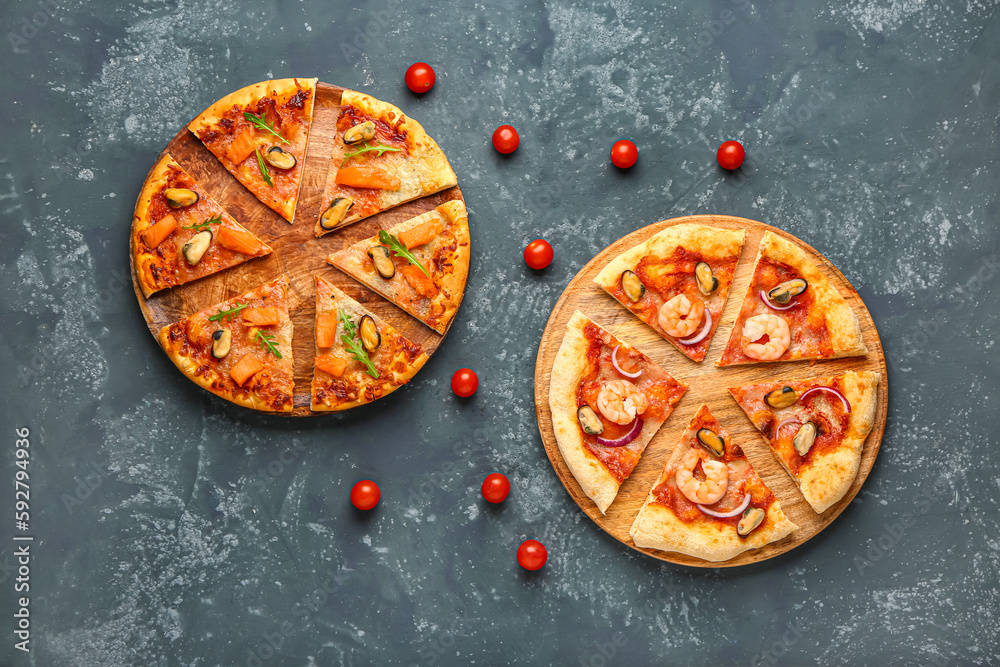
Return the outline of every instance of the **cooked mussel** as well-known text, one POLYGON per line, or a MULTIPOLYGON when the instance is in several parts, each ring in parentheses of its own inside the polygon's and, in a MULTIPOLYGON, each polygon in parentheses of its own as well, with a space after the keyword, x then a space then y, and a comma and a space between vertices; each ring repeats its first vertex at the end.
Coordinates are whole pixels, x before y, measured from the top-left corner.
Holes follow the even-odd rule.
POLYGON ((601 420, 590 406, 585 405, 578 408, 578 420, 584 432, 591 435, 598 435, 603 432, 604 426, 601 420))
POLYGON ((818 430, 816 426, 813 422, 807 422, 800 427, 793 439, 792 444, 797 453, 801 456, 806 456, 813 445, 818 434, 818 430))
POLYGON ((698 289, 703 295, 708 296, 718 288, 719 283, 718 279, 714 275, 710 266, 705 262, 699 262, 695 268, 695 276, 698 289))
POLYGON ((388 280, 394 276, 395 272, 395 266, 391 259, 390 252, 386 246, 380 245, 374 245, 366 252, 372 260, 374 267, 381 277, 388 280))
POLYGON ((722 456, 725 450, 725 444, 723 438, 712 430, 703 427, 698 430, 696 434, 697 440, 712 453, 717 456, 722 456))
POLYGON ((199 195, 192 190, 180 188, 167 188, 164 193, 167 203, 171 208, 181 208, 193 205, 199 201, 199 195))
POLYGON ((213 239, 213 235, 211 231, 206 229, 199 232, 192 236, 188 242, 182 248, 182 253, 186 261, 193 266, 199 263, 207 251, 213 239))
POLYGON ((746 537, 754 530, 761 525, 765 517, 765 513, 761 508, 753 507, 748 507, 737 524, 737 534, 741 537, 746 537))
POLYGON ((786 281, 771 289, 768 293, 768 299, 773 302, 781 304, 786 304, 793 298, 801 294, 807 289, 808 285, 807 281, 800 278, 790 280, 786 281))
POLYGON ((769 406, 776 409, 780 409, 788 407, 796 402, 799 395, 795 390, 788 386, 784 386, 779 389, 773 390, 765 394, 764 399, 765 403, 769 406))
POLYGON ((621 275, 622 288, 628 298, 633 302, 639 301, 643 296, 645 292, 645 287, 637 275, 632 270, 625 270, 621 275))
POLYGON ((321 228, 328 231, 334 230, 344 221, 354 204, 353 199, 342 197, 336 197, 331 204, 321 216, 320 221, 321 228))
POLYGON ((350 145, 370 140, 374 138, 376 134, 376 129, 373 121, 367 121, 353 126, 346 131, 343 136, 343 140, 345 144, 350 145))
POLYGON ((281 170, 287 170, 292 168, 298 163, 294 155, 284 150, 279 146, 273 146, 264 154, 264 158, 271 166, 281 170))
POLYGON ((381 336, 375 323, 372 317, 368 315, 364 315, 361 319, 359 326, 359 334, 364 349, 370 353, 378 349, 381 343, 381 336))
POLYGON ((216 359, 222 359, 228 355, 231 349, 232 337, 231 331, 227 329, 217 329, 212 335, 213 341, 211 351, 212 356, 216 359))

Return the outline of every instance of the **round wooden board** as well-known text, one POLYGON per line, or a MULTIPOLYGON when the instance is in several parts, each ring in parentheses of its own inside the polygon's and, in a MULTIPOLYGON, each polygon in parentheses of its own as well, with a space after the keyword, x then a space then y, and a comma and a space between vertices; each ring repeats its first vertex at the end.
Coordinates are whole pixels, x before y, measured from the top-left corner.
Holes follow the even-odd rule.
POLYGON ((334 142, 343 88, 318 82, 297 208, 292 225, 262 203, 228 172, 218 159, 184 126, 154 161, 154 165, 168 152, 190 175, 242 225, 272 246, 273 253, 185 285, 159 292, 145 299, 137 283, 134 264, 130 263, 135 294, 151 333, 156 339, 161 328, 210 306, 249 291, 283 274, 289 278, 289 310, 294 327, 293 346, 295 391, 293 412, 276 414, 295 416, 319 416, 330 412, 313 412, 309 406, 313 370, 315 301, 314 273, 320 275, 342 290, 433 355, 447 333, 441 335, 325 262, 326 255, 454 199, 465 201, 458 186, 401 205, 365 219, 320 238, 314 237, 314 225, 321 211, 321 201, 334 142))
POLYGON ((814 249, 792 235, 761 222, 732 216, 700 215, 662 221, 633 232, 603 250, 576 274, 556 303, 542 336, 535 367, 535 402, 540 432, 547 454, 557 474, 572 498, 594 522, 623 544, 661 560, 684 565, 715 568, 737 566, 766 560, 799 546, 827 527, 854 498, 873 467, 885 428, 888 390, 885 357, 874 322, 860 297, 840 271, 814 249), (561 457, 552 427, 548 393, 552 365, 563 338, 567 321, 577 309, 624 341, 636 346, 689 388, 667 420, 651 440, 630 477, 623 482, 617 496, 604 516, 585 494, 561 457), (786 515, 798 526, 788 537, 722 562, 712 562, 675 552, 638 548, 628 534, 635 518, 680 437, 701 405, 706 403, 720 423, 742 447, 761 478, 777 496, 786 515), (876 422, 864 445, 859 473, 845 497, 821 515, 816 514, 801 495, 794 482, 772 455, 768 444, 728 392, 729 387, 787 379, 792 380, 840 374, 848 370, 872 370, 880 372, 876 422), (747 237, 728 300, 705 361, 700 364, 691 361, 592 282, 601 269, 616 256, 667 227, 682 223, 700 223, 728 229, 746 229, 747 237), (715 366, 725 347, 749 285, 758 245, 767 229, 795 242, 808 252, 857 314, 869 355, 818 362, 789 362, 739 365, 720 368, 715 366))

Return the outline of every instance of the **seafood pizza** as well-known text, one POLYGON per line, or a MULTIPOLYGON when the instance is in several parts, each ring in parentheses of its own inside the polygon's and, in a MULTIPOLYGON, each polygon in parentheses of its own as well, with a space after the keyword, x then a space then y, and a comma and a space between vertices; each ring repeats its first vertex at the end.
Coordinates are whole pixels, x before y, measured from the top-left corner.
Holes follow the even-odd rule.
POLYGON ((770 445, 774 455, 798 485, 804 498, 817 513, 822 513, 841 499, 851 487, 859 469, 864 443, 874 424, 879 373, 871 371, 849 371, 842 375, 796 381, 757 384, 729 389, 730 393, 770 445))
POLYGON ((696 362, 704 360, 715 331, 718 327, 745 239, 745 230, 732 231, 699 224, 680 224, 667 228, 615 258, 594 278, 594 282, 684 354, 696 362))
POLYGON ((630 535, 636 546, 677 552, 711 561, 729 560, 740 553, 784 538, 797 528, 785 515, 777 498, 758 476, 741 448, 721 426, 706 405, 702 405, 677 444, 658 479, 651 489, 630 530, 630 535))
POLYGON ((553 365, 549 397, 554 433, 563 458, 585 493, 603 514, 617 495, 620 486, 633 470, 647 444, 672 411, 688 387, 675 379, 639 350, 621 341, 577 310, 567 324, 565 334, 553 365))
POLYGON ((745 363, 810 359, 828 359, 867 354, 867 349, 863 341, 858 320, 846 301, 799 246, 767 230, 761 241, 749 288, 723 355, 716 365, 721 366, 745 363))

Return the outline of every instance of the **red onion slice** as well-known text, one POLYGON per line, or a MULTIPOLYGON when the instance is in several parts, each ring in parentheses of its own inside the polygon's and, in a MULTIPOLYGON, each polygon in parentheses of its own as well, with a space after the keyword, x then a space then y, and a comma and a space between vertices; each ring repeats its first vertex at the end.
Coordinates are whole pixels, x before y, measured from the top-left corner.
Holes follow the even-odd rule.
POLYGON ((699 504, 697 506, 701 511, 709 515, 720 518, 728 518, 733 517, 744 512, 749 505, 752 496, 747 492, 740 506, 736 509, 729 512, 717 512, 709 509, 703 505, 699 504))
POLYGON ((701 331, 691 337, 679 340, 680 343, 686 345, 693 345, 699 343, 708 335, 711 330, 713 321, 710 311, 706 308, 705 313, 705 323, 701 331))
POLYGON ((802 393, 798 400, 801 401, 811 394, 819 392, 830 392, 841 400, 847 414, 851 413, 851 407, 849 401, 843 393, 833 387, 821 386, 816 386, 802 393))
POLYGON ((774 438, 777 439, 779 438, 781 428, 789 424, 795 424, 800 426, 804 423, 796 419, 786 419, 779 423, 776 428, 774 438))
POLYGON ((796 305, 796 301, 792 301, 788 304, 784 306, 780 306, 776 305, 768 299, 766 292, 763 290, 759 290, 759 296, 767 306, 773 310, 780 311, 788 310, 789 309, 796 305))
POLYGON ((617 352, 621 345, 617 345, 614 349, 611 357, 612 363, 615 369, 621 374, 626 377, 631 378, 638 378, 642 373, 642 369, 641 369, 634 373, 629 373, 623 370, 620 366, 617 360, 617 352))
POLYGON ((637 438, 641 432, 643 427, 643 420, 639 417, 634 421, 631 431, 623 437, 613 440, 606 439, 596 436, 597 443, 608 447, 621 447, 627 445, 637 438))

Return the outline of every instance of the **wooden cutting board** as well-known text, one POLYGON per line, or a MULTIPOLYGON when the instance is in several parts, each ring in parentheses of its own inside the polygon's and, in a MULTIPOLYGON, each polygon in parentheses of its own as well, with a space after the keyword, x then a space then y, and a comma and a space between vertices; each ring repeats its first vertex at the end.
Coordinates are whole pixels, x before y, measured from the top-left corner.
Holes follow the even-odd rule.
POLYGON ((541 339, 535 370, 535 400, 540 434, 553 468, 574 501, 598 525, 623 544, 661 560, 698 567, 729 567, 762 561, 791 550, 818 534, 844 510, 860 489, 873 466, 880 447, 887 416, 887 371, 882 346, 871 315, 847 278, 820 253, 792 235, 761 222, 732 216, 702 215, 664 220, 633 232, 604 249, 575 275, 555 305, 541 339), (632 474, 622 483, 617 497, 603 516, 583 491, 561 457, 552 427, 548 393, 552 365, 563 338, 567 321, 577 309, 619 338, 641 350, 689 388, 673 412, 648 445, 632 474), (786 538, 723 562, 711 562, 678 553, 636 547, 628 534, 635 518, 684 430, 702 404, 707 404, 720 423, 742 447, 762 480, 774 491, 786 515, 799 527, 786 538), (871 370, 881 372, 875 424, 864 445, 859 473, 844 499, 818 516, 803 498, 793 481, 773 456, 768 444, 728 392, 728 388, 757 383, 835 375, 850 370, 871 370), (691 361, 591 281, 616 256, 667 227, 682 223, 700 223, 728 229, 746 229, 747 236, 728 301, 704 362, 700 364, 691 361), (808 253, 856 313, 869 352, 867 356, 816 362, 788 362, 740 365, 718 368, 714 364, 722 355, 749 284, 759 241, 768 230, 800 245, 808 253))
MULTIPOLYGON (((320 275, 368 308, 412 341, 420 344, 430 357, 437 350, 451 326, 441 335, 325 262, 326 255, 451 200, 465 200, 458 186, 387 210, 317 239, 313 229, 321 210, 323 192, 334 142, 343 88, 320 82, 316 89, 313 119, 309 134, 298 205, 292 225, 275 213, 242 186, 185 126, 169 142, 154 164, 168 153, 240 223, 270 245, 274 253, 188 284, 159 292, 145 299, 138 285, 133 264, 131 270, 136 297, 151 333, 156 339, 162 327, 223 301, 246 292, 285 273, 289 280, 289 310, 294 327, 293 346, 295 391, 293 412, 280 414, 295 416, 316 416, 331 413, 310 411, 310 386, 313 374, 315 299, 314 274, 320 275)), ((191 383, 192 391, 206 391, 191 383)))

